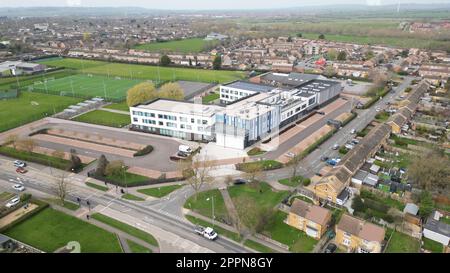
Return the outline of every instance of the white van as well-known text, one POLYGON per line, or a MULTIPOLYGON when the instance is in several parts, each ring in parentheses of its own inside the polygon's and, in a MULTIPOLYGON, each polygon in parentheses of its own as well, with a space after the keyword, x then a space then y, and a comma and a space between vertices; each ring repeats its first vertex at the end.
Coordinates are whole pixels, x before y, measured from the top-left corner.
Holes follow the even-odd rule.
POLYGON ((179 151, 185 153, 189 154, 192 153, 192 149, 189 146, 185 145, 179 145, 179 151))

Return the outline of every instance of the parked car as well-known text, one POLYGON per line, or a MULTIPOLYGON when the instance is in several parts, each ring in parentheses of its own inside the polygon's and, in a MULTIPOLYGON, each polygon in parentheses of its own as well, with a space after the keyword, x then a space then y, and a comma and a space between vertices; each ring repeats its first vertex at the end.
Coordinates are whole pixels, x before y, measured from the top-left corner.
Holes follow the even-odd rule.
POLYGON ((184 157, 188 157, 189 155, 190 154, 180 151, 177 153, 177 156, 184 157))
POLYGON ((332 147, 333 150, 338 150, 339 149, 339 145, 338 144, 334 144, 332 147))
POLYGON ((178 151, 179 150, 181 152, 189 154, 192 153, 192 149, 189 146, 185 145, 179 145, 178 151))
POLYGON ((334 253, 337 249, 337 245, 332 243, 328 244, 328 245, 325 250, 324 253, 334 253))
POLYGON ((321 159, 321 161, 326 161, 330 158, 326 156, 322 156, 321 159))
POLYGON ((355 134, 356 133, 356 129, 352 129, 350 132, 351 134, 355 134))
POLYGON ((328 159, 326 162, 328 165, 335 166, 338 162, 334 159, 328 159))
POLYGON ((295 157, 295 154, 291 152, 287 152, 285 155, 288 157, 293 158, 295 157))
POLYGON ((380 106, 379 108, 378 106, 375 110, 376 112, 380 112, 381 110, 380 106))
POLYGON ((22 167, 22 168, 26 167, 26 163, 22 161, 18 160, 15 160, 14 162, 14 166, 17 167, 22 167))
POLYGON ((11 208, 15 206, 20 203, 20 198, 18 197, 16 197, 12 199, 5 205, 7 208, 11 208))
POLYGON ((354 147, 354 145, 350 144, 347 143, 347 145, 346 143, 344 147, 349 150, 353 149, 354 147))
POLYGON ((233 183, 233 184, 238 185, 249 183, 248 182, 246 179, 238 178, 234 180, 233 183))
POLYGON ((22 167, 18 167, 16 170, 16 172, 22 174, 27 173, 27 170, 22 167))
POLYGON ((25 187, 24 186, 19 184, 16 184, 12 186, 14 190, 21 192, 25 190, 25 187))
POLYGON ((197 234, 201 235, 206 238, 210 240, 214 240, 216 239, 218 235, 217 234, 211 227, 207 227, 205 228, 201 226, 196 226, 194 230, 197 234))

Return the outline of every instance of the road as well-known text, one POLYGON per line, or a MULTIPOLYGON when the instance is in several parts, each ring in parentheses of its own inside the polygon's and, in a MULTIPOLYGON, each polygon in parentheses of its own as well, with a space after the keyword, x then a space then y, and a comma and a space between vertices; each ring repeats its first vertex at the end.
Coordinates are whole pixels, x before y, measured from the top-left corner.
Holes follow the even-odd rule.
MULTIPOLYGON (((214 242, 200 237, 193 232, 194 225, 185 220, 161 210, 156 209, 151 206, 121 199, 119 197, 107 192, 105 193, 85 186, 83 181, 85 177, 78 175, 66 177, 70 184, 70 191, 67 200, 75 202, 77 197, 81 198, 83 205, 87 206, 85 201, 89 200, 91 209, 97 206, 105 207, 129 218, 139 219, 149 225, 152 225, 166 232, 168 238, 177 238, 177 245, 173 245, 174 249, 178 245, 184 247, 179 249, 175 249, 172 251, 186 252, 193 248, 198 249, 202 252, 206 250, 219 253, 245 253, 250 251, 248 249, 234 242, 224 238, 220 238, 214 242)), ((29 164, 29 172, 24 175, 20 175, 20 180, 17 179, 18 175, 12 165, 12 160, 0 158, 0 187, 11 192, 11 186, 18 182, 24 185, 27 189, 27 191, 38 197, 47 197, 54 194, 51 183, 52 179, 52 175, 47 173, 48 168, 42 167, 36 164, 29 164)), ((53 170, 53 175, 61 171, 53 170)), ((159 241, 165 239, 163 238, 158 238, 159 241)), ((135 225, 135 223, 129 223, 128 224, 135 225)))

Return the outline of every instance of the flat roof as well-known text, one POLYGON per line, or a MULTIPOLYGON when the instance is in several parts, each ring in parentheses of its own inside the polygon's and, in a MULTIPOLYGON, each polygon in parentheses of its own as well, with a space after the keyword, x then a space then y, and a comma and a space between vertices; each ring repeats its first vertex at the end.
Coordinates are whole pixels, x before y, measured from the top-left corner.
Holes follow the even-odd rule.
POLYGON ((222 85, 224 86, 232 88, 240 89, 245 90, 257 92, 268 92, 274 89, 274 88, 275 87, 266 85, 253 83, 244 81, 236 81, 228 84, 222 85))
POLYGON ((320 80, 316 79, 305 83, 298 86, 297 87, 300 91, 319 92, 323 91, 335 85, 340 85, 340 83, 336 81, 324 80, 320 80))
POLYGON ((202 115, 211 116, 217 112, 224 109, 222 106, 212 105, 196 104, 188 102, 171 100, 167 99, 157 99, 147 103, 139 104, 132 107, 136 108, 141 109, 175 113, 193 115, 202 115))
POLYGON ((261 78, 267 81, 272 81, 275 83, 280 83, 284 85, 297 86, 303 83, 308 82, 315 79, 318 79, 322 76, 313 74, 307 74, 292 72, 288 74, 282 73, 273 73, 273 72, 261 76, 261 78))
POLYGON ((271 96, 271 94, 265 93, 260 93, 256 95, 226 106, 224 114, 234 116, 244 119, 252 119, 259 115, 266 113, 272 110, 274 106, 257 103, 271 96))

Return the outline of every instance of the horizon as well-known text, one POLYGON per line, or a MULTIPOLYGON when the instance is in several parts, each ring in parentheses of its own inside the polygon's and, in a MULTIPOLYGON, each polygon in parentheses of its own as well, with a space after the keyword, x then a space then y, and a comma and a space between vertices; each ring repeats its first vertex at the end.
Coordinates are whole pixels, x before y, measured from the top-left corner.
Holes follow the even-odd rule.
POLYGON ((121 0, 110 1, 104 0, 69 0, 65 1, 53 0, 47 0, 37 1, 33 0, 26 3, 17 3, 5 5, 0 3, 0 8, 9 8, 13 9, 28 8, 143 8, 149 10, 241 10, 260 10, 300 8, 306 7, 311 8, 317 7, 338 6, 346 6, 350 5, 372 7, 378 7, 399 5, 431 5, 450 4, 448 1, 436 0, 430 3, 424 0, 402 0, 391 2, 384 0, 347 0, 336 2, 337 1, 321 0, 315 1, 307 0, 300 3, 292 3, 297 1, 290 0, 278 1, 275 4, 266 0, 264 4, 256 0, 247 0, 244 5, 241 1, 238 7, 236 5, 238 1, 231 0, 221 4, 213 3, 206 3, 208 0, 199 0, 186 3, 181 0, 168 0, 163 3, 150 3, 144 0, 136 0, 134 5, 130 5, 129 1, 121 0), (114 2, 112 5, 110 2, 114 2))

